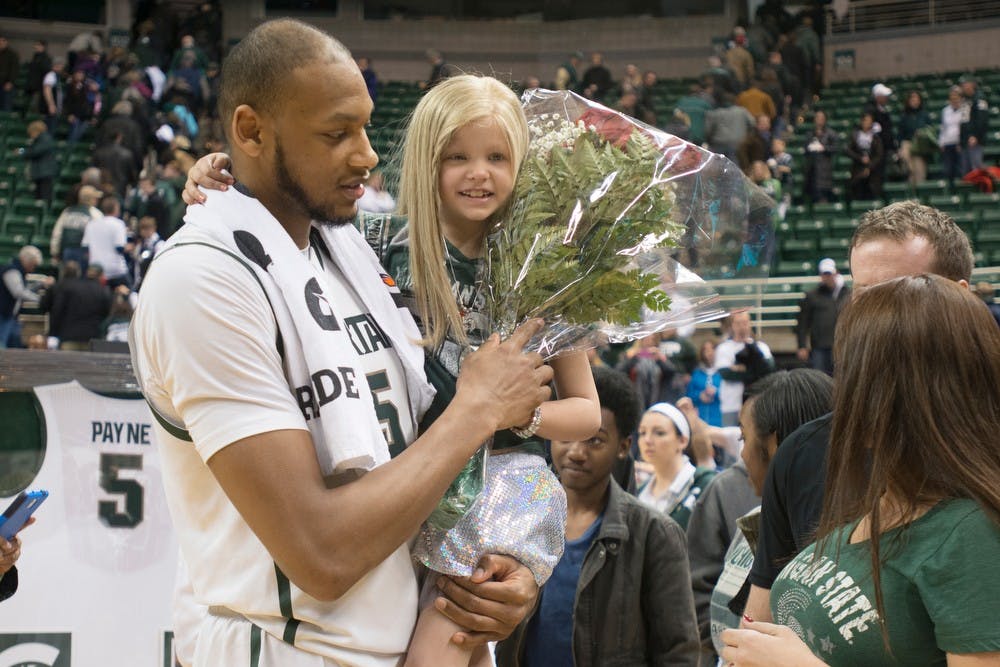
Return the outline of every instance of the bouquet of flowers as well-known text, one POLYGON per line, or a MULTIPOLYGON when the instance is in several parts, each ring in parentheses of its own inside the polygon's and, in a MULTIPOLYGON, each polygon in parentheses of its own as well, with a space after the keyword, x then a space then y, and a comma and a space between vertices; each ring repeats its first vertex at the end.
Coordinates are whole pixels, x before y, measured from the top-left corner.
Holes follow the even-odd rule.
MULTIPOLYGON (((770 211, 774 204, 729 160, 568 92, 533 90, 522 99, 532 139, 515 185, 513 205, 488 238, 485 290, 493 329, 506 338, 522 321, 541 316, 546 326, 527 346, 547 358, 612 342, 628 341, 665 330, 725 316, 718 297, 694 271, 709 277, 732 277, 754 271, 773 236, 768 214, 763 225, 754 225, 754 211, 770 211)), ((485 446, 470 459, 428 521, 433 527, 448 529, 470 509, 483 488, 487 453, 485 446)))
POLYGON ((571 93, 537 90, 526 93, 524 104, 532 140, 515 186, 515 201, 488 241, 486 290, 494 329, 506 335, 528 318, 542 317, 547 325, 530 347, 549 357, 610 342, 630 340, 671 328, 724 316, 717 298, 685 264, 701 269, 713 277, 733 276, 747 265, 746 257, 758 256, 773 232, 753 235, 749 230, 750 211, 764 203, 757 188, 728 160, 571 93))

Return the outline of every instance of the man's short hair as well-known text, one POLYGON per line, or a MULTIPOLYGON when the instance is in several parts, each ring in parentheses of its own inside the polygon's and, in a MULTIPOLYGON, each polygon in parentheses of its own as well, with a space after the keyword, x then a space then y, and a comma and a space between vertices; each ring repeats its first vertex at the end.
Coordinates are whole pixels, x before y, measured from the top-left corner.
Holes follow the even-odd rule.
POLYGON ((99 209, 106 215, 113 215, 118 210, 119 206, 117 198, 113 195, 106 195, 101 199, 99 209))
POLYGON ((282 100, 286 82, 295 69, 317 62, 337 63, 352 60, 346 47, 330 35, 303 22, 291 19, 279 19, 266 22, 256 27, 233 48, 222 64, 218 109, 228 136, 229 124, 236 107, 246 104, 261 113, 273 114, 282 100))
POLYGON ((934 250, 934 259, 930 270, 934 273, 955 281, 961 280, 970 281, 974 263, 973 253, 968 237, 949 215, 935 208, 910 200, 890 204, 884 207, 866 212, 861 218, 852 238, 849 253, 859 245, 875 239, 886 238, 901 242, 911 237, 921 237, 927 240, 934 250))
POLYGON ((32 245, 25 245, 19 249, 18 257, 22 264, 26 262, 32 261, 36 264, 40 264, 43 260, 43 256, 39 248, 32 245))
POLYGON ((637 428, 641 415, 641 409, 638 395, 631 381, 624 373, 605 367, 593 367, 592 370, 599 400, 600 407, 611 411, 615 418, 616 427, 621 438, 625 438, 631 435, 637 428))

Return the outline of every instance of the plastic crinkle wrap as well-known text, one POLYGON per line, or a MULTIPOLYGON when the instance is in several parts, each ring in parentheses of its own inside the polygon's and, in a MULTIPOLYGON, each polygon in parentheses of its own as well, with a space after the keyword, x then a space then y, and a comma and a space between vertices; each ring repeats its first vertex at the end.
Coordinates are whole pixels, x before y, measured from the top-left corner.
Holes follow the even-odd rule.
MULTIPOLYGON (((543 317, 546 326, 527 346, 548 358, 613 342, 624 342, 672 328, 679 328, 725 316, 719 297, 705 281, 712 278, 765 277, 774 247, 773 201, 727 159, 566 91, 532 90, 522 100, 532 139, 516 181, 511 208, 488 238, 485 290, 493 330, 507 336, 528 318, 543 317)), ((483 486, 486 457, 482 450, 465 465, 428 522, 436 528, 449 528, 472 507, 483 486)))
POLYGON ((764 277, 774 248, 773 202, 729 160, 567 91, 535 90, 526 92, 522 100, 531 133, 531 143, 516 182, 512 207, 488 239, 488 303, 495 330, 506 336, 527 319, 541 316, 547 325, 529 346, 547 358, 612 342, 623 342, 668 329, 724 317, 717 295, 703 282, 709 278, 764 277))

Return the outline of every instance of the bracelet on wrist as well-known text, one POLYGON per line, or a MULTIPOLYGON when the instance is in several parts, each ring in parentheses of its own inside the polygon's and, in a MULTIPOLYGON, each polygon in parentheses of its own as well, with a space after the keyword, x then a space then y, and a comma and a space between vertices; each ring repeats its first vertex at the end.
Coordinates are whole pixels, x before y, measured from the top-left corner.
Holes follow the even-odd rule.
POLYGON ((542 417, 541 412, 541 406, 535 407, 535 409, 531 419, 528 424, 522 427, 511 427, 510 430, 518 437, 524 439, 531 438, 537 431, 540 426, 542 417))

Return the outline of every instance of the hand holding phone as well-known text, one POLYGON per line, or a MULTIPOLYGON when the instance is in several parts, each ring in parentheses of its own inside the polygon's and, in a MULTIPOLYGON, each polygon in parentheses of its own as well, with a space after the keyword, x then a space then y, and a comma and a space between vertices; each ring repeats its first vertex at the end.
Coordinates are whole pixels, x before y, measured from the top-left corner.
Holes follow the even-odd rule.
POLYGON ((38 490, 29 492, 23 492, 17 496, 0 517, 0 538, 9 542, 25 526, 32 515, 48 496, 48 492, 44 490, 38 490))

